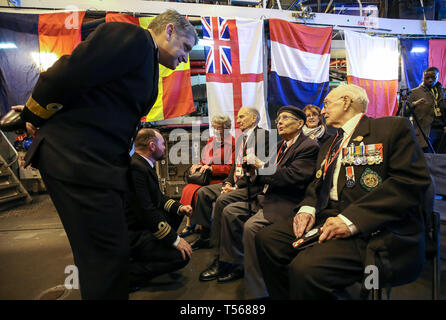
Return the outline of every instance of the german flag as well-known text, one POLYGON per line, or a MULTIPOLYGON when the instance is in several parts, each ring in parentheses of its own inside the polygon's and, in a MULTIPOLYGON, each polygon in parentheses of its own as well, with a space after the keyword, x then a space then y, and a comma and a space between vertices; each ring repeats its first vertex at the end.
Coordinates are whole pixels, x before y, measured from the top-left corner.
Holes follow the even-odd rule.
POLYGON ((7 113, 11 105, 23 105, 29 97, 36 83, 40 73, 46 70, 63 55, 71 53, 81 40, 81 27, 85 12, 66 12, 47 14, 2 13, 0 15, 0 76, 0 97, 1 114, 7 113))
MULTIPOLYGON (((148 122, 172 118, 188 114, 195 111, 192 92, 190 65, 190 59, 185 63, 180 63, 176 69, 172 70, 159 64, 159 84, 158 97, 154 105, 147 116, 142 121, 148 122)), ((107 13, 106 18, 106 22, 118 21, 130 23, 138 25, 146 29, 154 17, 141 17, 139 18, 123 14, 115 13, 107 13)))

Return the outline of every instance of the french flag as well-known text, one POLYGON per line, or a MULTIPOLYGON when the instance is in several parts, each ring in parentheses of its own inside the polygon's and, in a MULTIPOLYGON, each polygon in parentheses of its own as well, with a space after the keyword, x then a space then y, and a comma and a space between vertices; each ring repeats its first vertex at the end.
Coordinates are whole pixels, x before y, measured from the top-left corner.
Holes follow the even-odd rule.
POLYGON ((330 55, 332 31, 332 27, 312 27, 291 23, 287 21, 276 19, 270 19, 269 22, 271 46, 271 71, 269 76, 268 95, 268 101, 273 104, 280 105, 293 105, 303 109, 308 103, 322 107, 323 101, 328 92, 329 86, 329 71, 330 55))

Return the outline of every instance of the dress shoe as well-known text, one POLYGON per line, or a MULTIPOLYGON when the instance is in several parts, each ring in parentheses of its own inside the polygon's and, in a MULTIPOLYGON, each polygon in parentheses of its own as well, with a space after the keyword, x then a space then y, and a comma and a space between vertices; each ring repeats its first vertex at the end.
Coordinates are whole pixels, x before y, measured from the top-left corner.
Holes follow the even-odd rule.
POLYGON ((239 266, 234 266, 230 271, 226 273, 219 276, 218 275, 217 281, 220 283, 225 283, 230 282, 243 278, 244 274, 244 273, 243 269, 239 266))
POLYGON ((218 270, 219 262, 217 257, 207 269, 200 273, 199 280, 202 281, 209 281, 217 279, 218 275, 218 270))
POLYGON ((215 280, 220 276, 226 274, 232 269, 232 265, 227 263, 221 262, 218 261, 218 258, 216 258, 209 267, 200 274, 199 280, 202 281, 208 281, 215 280))
POLYGON ((191 243, 192 250, 193 250, 203 249, 212 248, 212 246, 210 242, 210 239, 205 239, 201 237, 198 237, 196 240, 191 243))

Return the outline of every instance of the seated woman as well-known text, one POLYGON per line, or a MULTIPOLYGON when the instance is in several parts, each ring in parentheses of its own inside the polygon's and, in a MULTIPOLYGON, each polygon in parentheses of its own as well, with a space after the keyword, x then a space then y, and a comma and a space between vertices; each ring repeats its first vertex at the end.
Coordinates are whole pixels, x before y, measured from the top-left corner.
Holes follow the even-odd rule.
POLYGON ((303 133, 307 136, 318 141, 319 145, 322 145, 331 135, 327 130, 326 126, 323 120, 320 108, 314 105, 308 104, 303 110, 306 115, 306 122, 303 128, 303 133))
MULTIPOLYGON (((210 170, 212 174, 210 184, 214 184, 222 182, 228 175, 235 156, 235 138, 230 134, 231 120, 227 115, 219 114, 212 118, 211 123, 214 135, 208 140, 204 149, 200 164, 195 164, 190 168, 191 174, 197 171, 203 172, 206 170, 210 170)), ((184 205, 191 205, 194 207, 196 199, 196 194, 201 185, 193 184, 187 184, 183 190, 180 203, 184 205)), ((193 233, 195 225, 191 225, 190 219, 188 216, 187 219, 186 226, 180 234, 181 238, 193 233)))

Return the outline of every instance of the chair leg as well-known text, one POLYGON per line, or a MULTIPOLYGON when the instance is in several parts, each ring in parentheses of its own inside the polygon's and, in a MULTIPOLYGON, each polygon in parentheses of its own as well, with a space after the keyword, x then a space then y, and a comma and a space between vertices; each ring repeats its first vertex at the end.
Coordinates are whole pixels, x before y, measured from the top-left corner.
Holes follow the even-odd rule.
POLYGON ((439 264, 440 263, 438 255, 432 259, 433 263, 432 285, 432 299, 434 300, 438 300, 439 296, 440 281, 439 264))
POLYGON ((433 264, 432 285, 432 300, 439 300, 440 286, 441 263, 440 258, 441 253, 440 248, 440 216, 438 212, 433 212, 433 240, 435 244, 436 248, 436 253, 432 259, 433 264))

